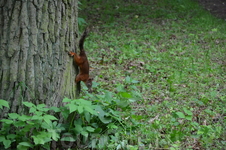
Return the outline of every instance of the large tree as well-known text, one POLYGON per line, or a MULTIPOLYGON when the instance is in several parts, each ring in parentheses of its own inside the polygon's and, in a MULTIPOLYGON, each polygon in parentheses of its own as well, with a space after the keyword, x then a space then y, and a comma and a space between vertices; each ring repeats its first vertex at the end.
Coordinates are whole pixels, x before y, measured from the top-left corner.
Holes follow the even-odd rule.
POLYGON ((67 54, 68 51, 76 51, 76 42, 78 33, 77 18, 77 10, 78 12, 77 0, 0 0, 0 98, 9 101, 11 106, 10 112, 20 112, 21 101, 30 101, 36 104, 43 103, 53 106, 57 106, 61 104, 62 99, 64 96, 71 97, 75 97, 75 92, 76 90, 74 80, 76 74, 73 65, 73 61, 67 54))

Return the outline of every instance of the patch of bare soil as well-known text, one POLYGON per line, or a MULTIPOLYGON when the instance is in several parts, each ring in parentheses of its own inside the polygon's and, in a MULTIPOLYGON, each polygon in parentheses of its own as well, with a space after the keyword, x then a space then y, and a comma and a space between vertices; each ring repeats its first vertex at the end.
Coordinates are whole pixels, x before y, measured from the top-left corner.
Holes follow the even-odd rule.
POLYGON ((221 18, 225 20, 226 20, 226 0, 198 0, 199 3, 206 9, 211 13, 217 17, 221 18))

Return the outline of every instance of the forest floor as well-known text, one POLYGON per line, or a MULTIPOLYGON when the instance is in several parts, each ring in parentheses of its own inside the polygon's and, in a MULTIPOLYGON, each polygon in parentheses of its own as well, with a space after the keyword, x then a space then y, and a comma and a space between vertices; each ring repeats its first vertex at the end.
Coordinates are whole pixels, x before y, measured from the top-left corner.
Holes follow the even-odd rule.
POLYGON ((201 5, 217 17, 221 18, 226 20, 226 0, 198 0, 201 5))
POLYGON ((113 99, 115 94, 119 95, 119 98, 114 99, 115 106, 123 105, 132 102, 130 110, 126 109, 116 109, 124 111, 120 115, 124 119, 121 124, 113 123, 118 126, 123 125, 122 130, 117 129, 117 134, 106 135, 110 140, 101 148, 112 149, 123 149, 122 145, 126 145, 125 149, 170 149, 174 150, 181 149, 224 149, 226 146, 226 124, 225 120, 226 112, 225 108, 226 98, 226 43, 226 17, 224 0, 198 0, 203 7, 193 0, 119 0, 115 1, 109 0, 98 0, 92 1, 88 0, 84 0, 80 6, 80 26, 81 32, 87 25, 92 28, 92 32, 85 42, 85 48, 90 62, 91 70, 91 74, 94 78, 93 87, 93 97, 96 101, 113 99), (85 20, 87 24, 82 24, 85 20), (105 94, 101 96, 97 94, 105 94))

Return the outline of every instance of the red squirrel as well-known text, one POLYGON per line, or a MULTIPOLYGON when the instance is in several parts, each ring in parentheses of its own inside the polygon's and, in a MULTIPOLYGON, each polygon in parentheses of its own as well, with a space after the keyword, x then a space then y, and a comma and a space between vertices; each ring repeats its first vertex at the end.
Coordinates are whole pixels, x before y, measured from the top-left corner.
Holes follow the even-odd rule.
MULTIPOLYGON (((76 77, 75 80, 76 84, 79 84, 80 86, 80 81, 83 81, 86 85, 88 87, 88 91, 91 92, 92 82, 92 78, 89 77, 89 64, 84 48, 83 44, 84 45, 85 38, 87 37, 88 33, 87 28, 82 35, 79 41, 79 45, 80 53, 79 55, 74 52, 68 52, 69 55, 74 57, 74 62, 78 65, 79 69, 79 73, 76 77)), ((79 88, 79 92, 80 94, 80 90, 79 88)))

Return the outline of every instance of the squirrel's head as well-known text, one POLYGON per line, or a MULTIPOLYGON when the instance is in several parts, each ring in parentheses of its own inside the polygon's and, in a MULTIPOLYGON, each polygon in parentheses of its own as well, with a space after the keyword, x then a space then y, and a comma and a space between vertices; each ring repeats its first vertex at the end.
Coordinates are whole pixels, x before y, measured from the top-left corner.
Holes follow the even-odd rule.
POLYGON ((92 84, 93 78, 89 78, 86 82, 87 83, 85 83, 88 88, 88 90, 91 94, 92 90, 92 84))

